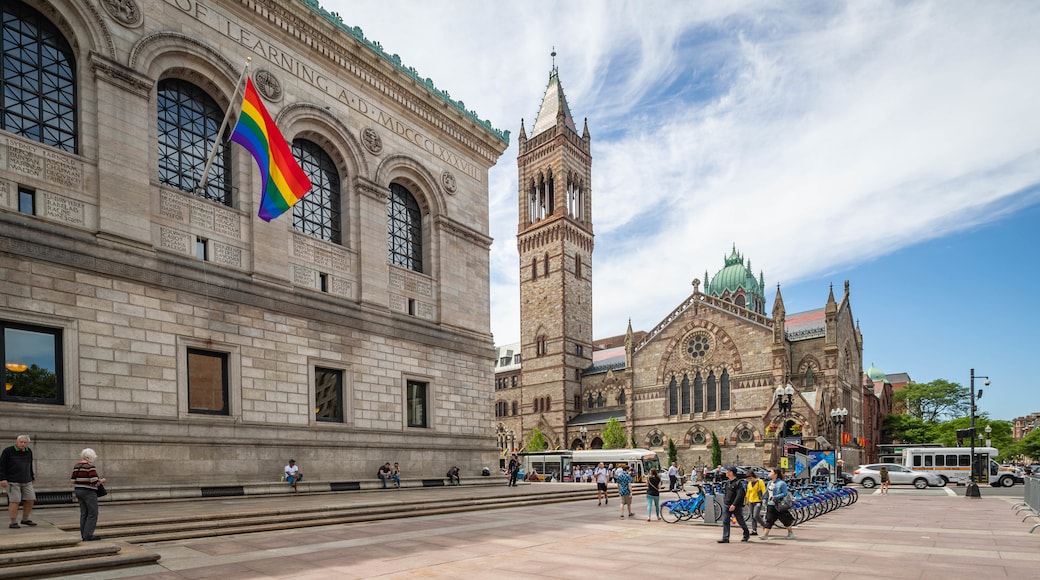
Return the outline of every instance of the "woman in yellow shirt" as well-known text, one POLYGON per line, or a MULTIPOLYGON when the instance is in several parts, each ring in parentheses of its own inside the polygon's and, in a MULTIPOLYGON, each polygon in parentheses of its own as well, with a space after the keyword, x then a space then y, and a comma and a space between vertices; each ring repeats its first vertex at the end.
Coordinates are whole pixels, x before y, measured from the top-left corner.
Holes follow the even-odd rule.
POLYGON ((757 535, 757 527, 760 522, 764 528, 765 524, 762 514, 763 499, 766 494, 766 488, 764 482, 757 476, 753 470, 749 470, 747 477, 747 486, 745 494, 746 503, 749 507, 751 516, 751 535, 757 535))

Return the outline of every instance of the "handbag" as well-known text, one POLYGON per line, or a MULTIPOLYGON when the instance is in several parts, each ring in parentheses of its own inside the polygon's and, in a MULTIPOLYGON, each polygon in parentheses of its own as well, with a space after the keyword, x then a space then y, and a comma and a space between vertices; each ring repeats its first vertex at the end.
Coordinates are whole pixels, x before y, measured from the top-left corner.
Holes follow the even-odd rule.
POLYGON ((789 493, 776 501, 776 509, 779 511, 789 511, 793 505, 794 501, 793 496, 789 493))
POLYGON ((104 485, 104 484, 99 483, 96 490, 98 498, 99 497, 103 497, 109 494, 108 493, 108 492, 104 485))

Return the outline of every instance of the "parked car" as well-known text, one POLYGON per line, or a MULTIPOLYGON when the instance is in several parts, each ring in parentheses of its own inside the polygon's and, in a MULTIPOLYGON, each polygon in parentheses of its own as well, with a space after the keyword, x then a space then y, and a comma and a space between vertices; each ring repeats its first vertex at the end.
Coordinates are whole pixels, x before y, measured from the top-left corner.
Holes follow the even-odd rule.
POLYGON ((757 477, 761 479, 768 480, 769 476, 769 470, 763 467, 759 466, 750 466, 747 465, 743 466, 737 466, 740 473, 746 478, 746 474, 753 471, 757 477))
POLYGON ((1017 483, 1020 484, 1024 483, 1024 469, 1019 466, 1008 464, 1003 464, 998 467, 996 473, 991 473, 991 485, 996 486, 1001 485, 1005 487, 1010 487, 1017 483))
POLYGON ((1032 464, 1026 467, 1026 474, 1034 476, 1040 476, 1040 464, 1032 464))
POLYGON ((853 472, 852 483, 860 484, 865 488, 870 489, 880 484, 881 480, 879 473, 882 467, 888 467, 889 479, 891 485, 909 484, 918 489, 924 489, 930 486, 941 487, 945 485, 945 480, 940 476, 929 472, 915 471, 893 463, 881 463, 877 464, 861 465, 853 472))

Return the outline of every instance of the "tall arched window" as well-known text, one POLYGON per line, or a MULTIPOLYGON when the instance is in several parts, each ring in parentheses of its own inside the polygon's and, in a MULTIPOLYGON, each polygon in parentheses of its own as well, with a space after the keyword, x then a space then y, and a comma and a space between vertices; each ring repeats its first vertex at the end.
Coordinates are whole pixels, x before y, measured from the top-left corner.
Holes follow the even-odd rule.
POLYGON ((804 380, 804 387, 810 387, 814 386, 814 377, 813 370, 810 365, 806 370, 804 380))
POLYGON ((390 185, 390 194, 388 200, 388 233, 389 263, 418 272, 423 272, 422 253, 422 218, 419 206, 413 195, 404 187, 395 183, 390 185))
POLYGON ((293 155, 312 183, 311 191, 293 206, 293 228, 298 231, 335 244, 341 244, 340 175, 331 157, 317 144, 305 139, 294 139, 292 145, 293 155))
POLYGON ((669 416, 674 416, 678 415, 678 410, 679 406, 678 399, 678 386, 674 375, 669 382, 668 391, 668 401, 669 407, 668 412, 669 416))
POLYGON ((710 371, 707 378, 707 406, 707 411, 712 412, 716 411, 717 405, 717 386, 714 371, 710 371))
POLYGON ((690 414, 690 382, 688 376, 684 375, 681 385, 681 414, 690 414))
MULTIPOLYGON (((159 182, 192 193, 200 181, 210 149, 213 145, 225 113, 211 96, 193 84, 179 79, 166 79, 159 82, 157 93, 159 182)), ((226 205, 231 205, 230 147, 226 146, 224 139, 219 139, 216 145, 217 149, 205 189, 199 196, 226 205)))
POLYGON ((721 375, 720 384, 720 411, 729 411, 731 406, 730 401, 730 379, 728 373, 728 369, 724 369, 721 375))
POLYGON ((703 380, 699 371, 698 371, 695 377, 694 382, 693 398, 694 402, 694 413, 700 413, 704 412, 704 395, 703 380))
POLYGON ((76 70, 74 54, 69 44, 57 27, 35 10, 23 2, 4 2, 0 10, 2 21, 0 33, 0 53, 3 59, 2 94, 0 101, 0 128, 32 140, 72 153, 77 153, 76 70))

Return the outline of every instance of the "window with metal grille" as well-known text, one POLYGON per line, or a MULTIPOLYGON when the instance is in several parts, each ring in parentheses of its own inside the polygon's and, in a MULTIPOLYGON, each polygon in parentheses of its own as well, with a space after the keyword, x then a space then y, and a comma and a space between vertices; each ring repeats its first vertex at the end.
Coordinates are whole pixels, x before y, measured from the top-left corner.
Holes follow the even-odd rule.
POLYGON ((311 182, 313 189, 293 206, 293 228, 297 231, 336 244, 341 244, 340 175, 331 157, 317 144, 305 139, 294 139, 292 145, 292 153, 311 182))
POLYGON ((68 42, 54 24, 23 2, 4 2, 0 10, 2 17, 2 33, 0 37, 0 53, 2 57, 2 89, 3 97, 0 101, 0 128, 32 140, 72 153, 77 153, 77 115, 76 67, 74 54, 68 42))
MULTIPOLYGON (((201 176, 225 113, 208 94, 194 84, 178 79, 167 79, 159 82, 157 93, 159 179, 161 183, 193 194, 201 176)), ((215 145, 217 149, 205 188, 199 195, 203 198, 231 206, 230 147, 226 146, 226 140, 222 138, 215 145)))
POLYGON ((388 235, 389 257, 390 263, 419 272, 423 272, 422 253, 422 218, 419 206, 413 195, 404 187, 396 183, 390 185, 390 193, 388 197, 388 235))

